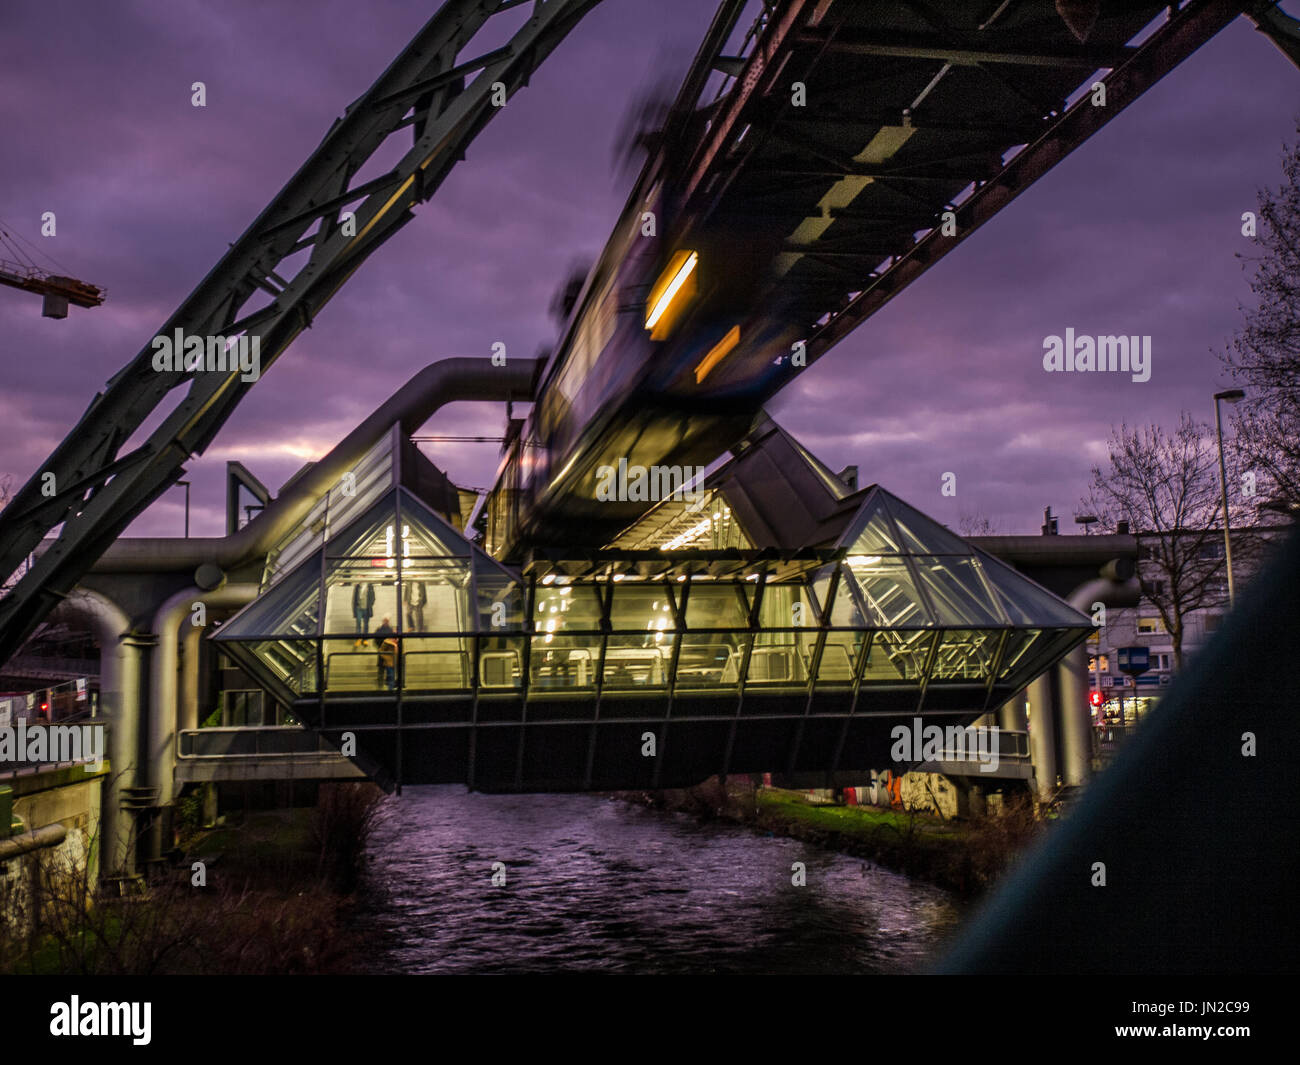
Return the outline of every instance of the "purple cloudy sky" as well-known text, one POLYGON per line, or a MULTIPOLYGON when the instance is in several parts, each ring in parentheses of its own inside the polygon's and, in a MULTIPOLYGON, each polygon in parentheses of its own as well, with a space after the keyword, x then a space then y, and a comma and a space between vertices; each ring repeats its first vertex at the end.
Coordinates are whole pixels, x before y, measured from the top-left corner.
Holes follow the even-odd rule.
MULTIPOLYGON (((1212 416, 1211 394, 1225 383, 1213 352, 1232 333, 1249 292, 1238 254, 1251 248, 1238 230, 1260 187, 1279 183, 1281 148, 1300 116, 1300 73, 1244 19, 1219 36, 792 385, 773 406, 775 416, 835 469, 848 463, 946 523, 978 511, 1003 532, 1037 532, 1043 505, 1053 504, 1066 532, 1113 423, 1174 422, 1182 408, 1212 416), (1042 338, 1071 326, 1085 334, 1151 334, 1154 352, 1152 380, 1042 373, 1042 338), (957 498, 940 496, 941 475, 957 473, 957 498)), ((0 217, 79 276, 109 289, 108 303, 60 322, 40 318, 40 298, 0 289, 0 472, 24 482, 75 422, 96 390, 141 347, 307 156, 336 116, 371 83, 435 9, 435 0, 222 0, 6 0, 0 14, 0 217), (58 237, 40 238, 40 215, 57 212, 58 237), (207 109, 190 107, 190 84, 207 83, 207 109)), ((416 220, 371 259, 261 381, 192 471, 195 535, 221 534, 223 463, 239 458, 274 489, 332 445, 421 366, 443 356, 489 354, 493 340, 526 357, 554 338, 546 306, 573 259, 599 251, 631 184, 611 167, 613 141, 634 96, 668 64, 675 84, 709 22, 709 0, 605 0, 489 127, 416 220)), ((495 446, 433 445, 428 453, 464 485, 488 486, 497 463, 495 446)), ((426 433, 497 435, 505 417, 498 407, 461 404, 443 410, 426 433)), ((134 534, 180 534, 183 493, 174 488, 132 527, 134 534)))

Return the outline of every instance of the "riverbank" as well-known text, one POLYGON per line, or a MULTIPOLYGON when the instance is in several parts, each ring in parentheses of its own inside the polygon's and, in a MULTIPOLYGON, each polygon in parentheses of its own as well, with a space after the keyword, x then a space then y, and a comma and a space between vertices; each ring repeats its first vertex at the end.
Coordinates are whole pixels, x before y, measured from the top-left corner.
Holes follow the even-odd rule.
POLYGON ((335 785, 323 789, 316 807, 231 813, 214 826, 185 832, 178 860, 145 881, 132 881, 122 898, 105 896, 83 874, 75 877, 53 867, 41 871, 33 885, 42 919, 38 932, 23 942, 8 944, 3 970, 15 974, 303 975, 353 972, 366 951, 363 939, 351 930, 356 876, 378 793, 371 785, 335 785))
POLYGON ((957 822, 914 811, 900 811, 871 806, 848 806, 813 802, 804 792, 754 787, 747 778, 729 778, 725 792, 716 776, 694 788, 616 793, 620 798, 655 808, 688 813, 703 820, 721 819, 871 861, 970 898, 981 896, 1004 874, 1044 828, 1027 805, 1011 807, 998 816, 957 822))

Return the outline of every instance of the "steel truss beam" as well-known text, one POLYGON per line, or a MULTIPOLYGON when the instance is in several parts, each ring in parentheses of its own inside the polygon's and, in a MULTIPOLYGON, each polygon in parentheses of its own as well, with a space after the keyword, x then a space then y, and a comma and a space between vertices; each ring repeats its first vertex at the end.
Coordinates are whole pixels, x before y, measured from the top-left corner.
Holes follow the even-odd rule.
POLYGON ((977 66, 985 63, 1021 66, 1091 70, 1117 67, 1131 57, 1135 49, 1127 47, 1103 48, 1084 46, 1052 53, 1018 48, 1008 41, 999 44, 991 35, 948 30, 941 36, 842 29, 832 37, 827 31, 806 30, 797 36, 798 43, 826 47, 832 52, 887 57, 932 59, 955 65, 977 66))
POLYGON ((859 294, 807 337, 808 363, 823 354, 1038 179, 1251 5, 1238 0, 1193 0, 1173 16, 1117 68, 1099 80, 1106 86, 1106 106, 1093 106, 1089 93, 1045 126, 1039 136, 956 207, 957 234, 945 236, 934 213, 931 230, 887 268, 869 280, 859 294))
MULTIPOLYGON (((493 86, 500 82, 507 98, 528 82, 532 73, 598 0, 447 0, 379 79, 336 120, 319 147, 157 333, 161 336, 245 336, 259 339, 261 369, 265 371, 371 253, 413 217, 413 207, 430 198, 474 138, 500 108, 493 103, 493 86), (533 11, 507 44, 477 57, 460 57, 487 21, 527 2, 533 11), (394 134, 411 128, 412 147, 388 174, 353 186, 351 180, 394 134), (301 267, 282 265, 293 255, 311 249, 301 267), (355 229, 341 217, 345 206, 355 215, 355 229), (252 301, 258 292, 271 296, 262 307, 252 301)), ((241 380, 239 372, 154 371, 151 342, 96 395, 76 426, 0 515, 0 577, 12 577, 33 554, 34 561, 0 603, 0 661, 6 660, 56 602, 68 593, 130 522, 179 477, 190 458, 203 452, 254 382, 241 380), (145 443, 119 458, 118 451, 174 391, 188 389, 145 443), (62 524, 58 538, 38 555, 43 540, 62 524), (53 473, 53 495, 42 492, 53 473)))

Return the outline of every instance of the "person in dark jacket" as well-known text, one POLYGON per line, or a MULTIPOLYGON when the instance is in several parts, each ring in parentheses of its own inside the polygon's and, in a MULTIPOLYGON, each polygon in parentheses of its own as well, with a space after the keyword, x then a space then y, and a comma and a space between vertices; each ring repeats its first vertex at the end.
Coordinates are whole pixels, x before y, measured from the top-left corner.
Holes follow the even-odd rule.
POLYGON ((379 683, 389 690, 395 689, 395 669, 398 644, 389 617, 384 617, 379 627, 375 630, 373 641, 378 650, 379 683))
POLYGON ((360 647, 365 642, 362 638, 369 633, 369 626, 375 600, 375 591, 372 583, 359 581, 353 585, 352 600, 352 607, 355 623, 355 631, 358 636, 354 646, 360 647))

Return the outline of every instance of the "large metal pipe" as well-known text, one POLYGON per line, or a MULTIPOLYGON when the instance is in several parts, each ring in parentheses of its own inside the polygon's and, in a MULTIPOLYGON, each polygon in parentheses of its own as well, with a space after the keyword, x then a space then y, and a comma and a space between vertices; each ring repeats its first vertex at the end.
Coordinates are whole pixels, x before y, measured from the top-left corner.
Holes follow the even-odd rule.
POLYGON ((531 401, 541 360, 511 358, 503 365, 494 365, 491 359, 456 357, 434 362, 416 374, 321 459, 303 471, 255 518, 237 532, 224 538, 133 538, 116 540, 93 567, 94 572, 150 572, 190 570, 208 562, 228 569, 268 552, 287 532, 304 519, 318 499, 341 479, 342 475, 382 439, 395 422, 400 424, 404 433, 413 433, 444 405, 457 401, 531 401))
POLYGON ((146 643, 132 636, 130 620, 119 606, 101 593, 80 589, 67 600, 68 607, 87 616, 100 649, 100 714, 106 719, 110 771, 104 779, 100 829, 100 866, 106 874, 125 872, 129 865, 129 845, 133 823, 122 802, 124 792, 135 785, 139 754, 139 731, 142 651, 146 643))
MULTIPOLYGON (((1089 689, 1086 646, 1080 644, 1057 665, 1063 783, 1069 786, 1083 785, 1089 776, 1091 760, 1089 689)), ((1140 599, 1140 587, 1135 580, 1116 580, 1103 576, 1080 585, 1068 598, 1070 605, 1084 614, 1093 614, 1097 602, 1109 607, 1134 607, 1140 599)), ((1129 566, 1113 567, 1108 571, 1130 576, 1133 569, 1129 566)))
POLYGON ((164 601, 155 613, 152 627, 157 640, 150 671, 150 692, 146 746, 147 783, 158 789, 157 804, 165 807, 174 798, 174 769, 178 712, 177 681, 179 658, 180 627, 199 602, 210 608, 242 606, 256 598, 259 588, 254 583, 229 584, 211 592, 195 587, 177 592, 164 601))

